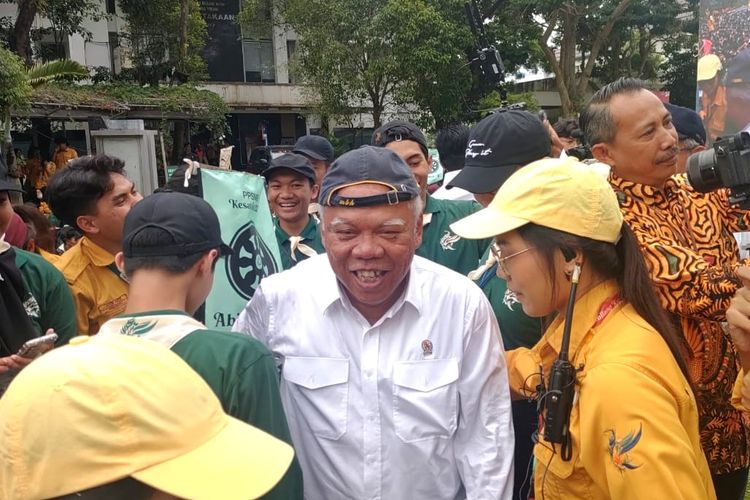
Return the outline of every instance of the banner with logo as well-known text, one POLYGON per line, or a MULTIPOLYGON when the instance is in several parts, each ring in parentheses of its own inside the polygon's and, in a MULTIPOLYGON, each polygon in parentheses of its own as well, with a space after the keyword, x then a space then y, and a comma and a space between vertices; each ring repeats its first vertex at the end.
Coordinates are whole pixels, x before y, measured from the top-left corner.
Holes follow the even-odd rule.
POLYGON ((731 135, 739 131, 750 131, 750 2, 746 0, 702 0, 700 7, 699 54, 697 73, 698 98, 697 109, 703 120, 710 141, 731 135))
POLYGON ((203 198, 214 208, 220 221, 223 241, 233 249, 233 254, 220 260, 216 268, 213 288, 206 302, 205 323, 210 329, 230 330, 242 310, 255 292, 262 278, 282 269, 279 250, 272 219, 266 196, 263 177, 241 172, 205 169, 201 168, 203 198))

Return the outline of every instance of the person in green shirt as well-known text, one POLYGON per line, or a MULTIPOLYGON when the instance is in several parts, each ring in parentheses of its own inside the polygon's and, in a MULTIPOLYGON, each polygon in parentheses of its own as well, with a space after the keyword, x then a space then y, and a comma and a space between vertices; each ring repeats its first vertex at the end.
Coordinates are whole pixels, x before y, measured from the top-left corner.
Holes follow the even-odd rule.
POLYGON ((450 224, 481 209, 480 205, 472 201, 441 200, 429 196, 427 189, 427 179, 432 161, 424 134, 416 125, 403 121, 396 120, 387 123, 375 131, 372 138, 372 145, 389 148, 400 156, 410 167, 420 189, 420 194, 424 203, 423 226, 423 236, 421 245, 417 249, 416 254, 465 275, 476 267, 478 261, 492 240, 473 240, 463 239, 450 230, 450 224))
MULTIPOLYGON (((103 323, 98 335, 130 335, 152 340, 168 347, 190 365, 211 387, 227 413, 291 444, 287 421, 279 395, 278 372, 271 353, 259 342, 250 337, 228 332, 211 330, 191 316, 205 300, 213 285, 214 270, 218 259, 232 252, 222 241, 220 225, 217 215, 208 203, 198 197, 179 192, 161 192, 147 197, 130 211, 124 223, 123 250, 115 256, 116 266, 130 282, 130 291, 125 313, 103 323)), ((296 459, 281 481, 263 499, 302 499, 302 481, 301 470, 296 459)))
POLYGON ((316 172, 308 159, 301 154, 287 153, 272 160, 269 167, 262 174, 267 182, 267 195, 271 211, 274 216, 275 230, 281 256, 283 269, 288 269, 311 256, 325 252, 318 227, 318 220, 310 214, 308 209, 311 202, 317 198, 319 186, 316 182, 316 172))
POLYGON ((63 275, 40 256, 12 247, 4 238, 14 214, 9 193, 18 187, 7 181, 7 172, 0 163, 0 395, 18 371, 31 362, 31 358, 21 357, 16 354, 21 346, 27 341, 45 334, 53 330, 58 336, 57 345, 66 344, 70 338, 76 335, 76 319, 73 299, 63 275))
MULTIPOLYGON (((447 188, 458 187, 473 193, 476 200, 484 207, 488 206, 504 182, 519 168, 534 161, 547 157, 550 153, 551 139, 542 122, 531 113, 519 110, 504 110, 492 114, 480 121, 470 132, 464 167, 456 177, 448 184, 447 188)), ((482 289, 489 300, 498 321, 505 349, 510 350, 522 347, 532 348, 541 338, 543 331, 541 319, 527 316, 515 296, 508 290, 506 281, 496 275, 497 263, 492 247, 488 247, 481 259, 479 267, 468 274, 482 289)), ((516 441, 514 461, 515 480, 513 498, 527 498, 530 491, 529 470, 533 447, 532 435, 538 428, 536 402, 521 400, 512 402, 513 418, 516 441)))

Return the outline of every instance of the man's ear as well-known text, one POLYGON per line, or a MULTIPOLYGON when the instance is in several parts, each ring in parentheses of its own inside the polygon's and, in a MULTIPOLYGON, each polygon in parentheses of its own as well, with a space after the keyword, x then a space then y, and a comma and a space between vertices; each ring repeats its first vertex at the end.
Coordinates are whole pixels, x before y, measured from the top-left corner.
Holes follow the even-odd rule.
POLYGON ((125 273, 125 266, 124 261, 125 263, 124 253, 122 252, 118 252, 115 256, 115 264, 120 273, 125 273))
POLYGON ((76 218, 76 225, 86 234, 96 234, 100 232, 100 230, 96 222, 96 217, 89 215, 81 215, 76 218))
POLYGON ((600 162, 614 167, 614 159, 611 157, 609 148, 606 143, 597 143, 591 147, 591 151, 594 158, 600 162))
POLYGON ((212 249, 203 256, 196 264, 198 267, 198 274, 212 274, 214 267, 213 262, 218 258, 219 254, 216 249, 212 249))
POLYGON ((319 185, 315 184, 313 184, 311 190, 311 200, 315 200, 318 196, 319 192, 319 185))

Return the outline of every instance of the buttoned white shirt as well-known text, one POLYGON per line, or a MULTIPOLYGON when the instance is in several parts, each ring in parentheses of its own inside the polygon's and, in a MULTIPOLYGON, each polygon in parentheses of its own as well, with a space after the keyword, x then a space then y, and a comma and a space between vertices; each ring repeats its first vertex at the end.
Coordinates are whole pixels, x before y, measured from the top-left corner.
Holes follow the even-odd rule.
POLYGON ((325 254, 308 259, 291 269, 264 279, 232 329, 254 336, 270 348, 281 368, 281 394, 295 448, 303 471, 305 497, 313 500, 366 499, 452 500, 457 499, 510 499, 512 495, 514 439, 508 382, 502 343, 494 313, 481 290, 465 277, 420 257, 414 258, 403 295, 375 324, 371 324, 353 307, 338 282, 325 254))

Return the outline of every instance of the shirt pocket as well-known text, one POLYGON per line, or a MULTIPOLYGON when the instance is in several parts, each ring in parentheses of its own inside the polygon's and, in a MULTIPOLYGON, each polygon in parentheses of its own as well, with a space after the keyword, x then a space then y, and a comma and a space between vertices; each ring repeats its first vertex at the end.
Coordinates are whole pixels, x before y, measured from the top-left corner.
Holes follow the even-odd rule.
POLYGON ((393 375, 393 407, 395 432, 403 442, 410 442, 441 437, 449 437, 456 431, 458 397, 457 382, 459 375, 459 368, 457 359, 440 359, 436 360, 408 361, 395 363, 393 375))
POLYGON ((338 358, 297 357, 286 356, 281 374, 289 384, 289 389, 300 416, 315 435, 322 438, 336 440, 342 437, 347 428, 349 359, 338 358))

